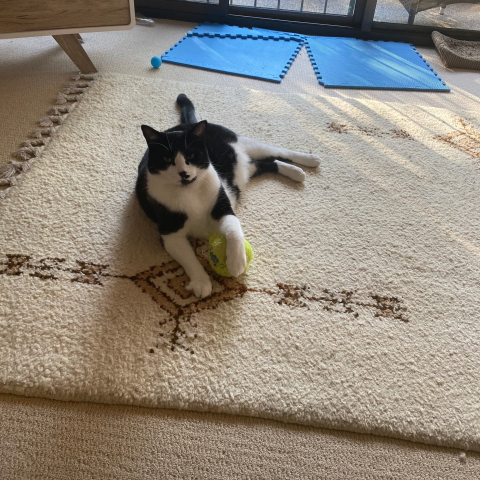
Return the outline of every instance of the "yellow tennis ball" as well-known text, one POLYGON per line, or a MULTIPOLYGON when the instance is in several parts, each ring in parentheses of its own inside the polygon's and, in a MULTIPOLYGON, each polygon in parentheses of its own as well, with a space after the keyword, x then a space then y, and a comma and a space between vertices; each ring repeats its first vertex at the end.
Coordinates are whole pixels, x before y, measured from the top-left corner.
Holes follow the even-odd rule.
MULTIPOLYGON (((209 234, 209 262, 213 270, 220 275, 227 277, 232 277, 226 265, 226 250, 227 244, 225 236, 218 234, 209 234)), ((252 246, 245 239, 245 247, 247 262, 244 272, 248 268, 250 261, 254 258, 252 246)))

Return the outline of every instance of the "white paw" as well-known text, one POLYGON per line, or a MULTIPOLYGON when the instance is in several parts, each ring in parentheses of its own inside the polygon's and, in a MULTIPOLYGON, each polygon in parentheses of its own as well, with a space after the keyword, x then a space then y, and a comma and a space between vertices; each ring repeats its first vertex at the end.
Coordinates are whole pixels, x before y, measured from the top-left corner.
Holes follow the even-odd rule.
POLYGON ((294 162, 304 166, 311 167, 317 167, 320 165, 321 161, 320 157, 316 155, 310 154, 304 154, 296 156, 293 160, 294 162))
POLYGON ((280 161, 276 161, 278 168, 278 172, 282 175, 286 176, 291 179, 297 182, 304 182, 306 176, 304 171, 300 168, 294 165, 285 163, 280 161))
POLYGON ((212 285, 209 277, 207 276, 196 279, 192 279, 186 288, 189 291, 193 291, 194 295, 200 298, 204 298, 210 295, 212 291, 212 285))
POLYGON ((286 174, 288 177, 297 182, 304 182, 306 177, 306 175, 304 171, 300 168, 293 165, 289 165, 288 167, 289 167, 288 171, 286 174))
POLYGON ((241 239, 227 240, 227 254, 226 265, 228 270, 233 277, 237 277, 242 274, 246 267, 247 260, 246 257, 244 240, 242 237, 241 239))

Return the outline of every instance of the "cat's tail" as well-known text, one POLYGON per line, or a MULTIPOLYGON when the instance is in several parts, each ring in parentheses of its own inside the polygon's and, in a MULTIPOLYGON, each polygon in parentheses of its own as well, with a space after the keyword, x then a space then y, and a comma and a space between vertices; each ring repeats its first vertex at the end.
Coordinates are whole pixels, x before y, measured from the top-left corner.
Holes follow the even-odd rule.
POLYGON ((198 123, 195 115, 195 109, 193 104, 188 97, 184 94, 179 94, 176 101, 181 109, 181 123, 183 124, 194 123, 198 123))

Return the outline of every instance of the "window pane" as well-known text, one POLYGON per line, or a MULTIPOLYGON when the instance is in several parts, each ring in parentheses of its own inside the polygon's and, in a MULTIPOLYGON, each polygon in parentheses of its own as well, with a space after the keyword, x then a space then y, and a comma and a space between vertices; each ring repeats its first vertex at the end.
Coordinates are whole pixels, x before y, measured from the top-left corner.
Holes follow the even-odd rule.
POLYGON ((231 5, 259 8, 281 10, 301 12, 307 12, 324 14, 347 15, 352 15, 355 4, 355 0, 230 0, 231 5))
POLYGON ((455 28, 476 30, 480 30, 480 0, 378 0, 374 18, 374 21, 382 22, 419 25, 449 28, 455 28))
POLYGON ((304 11, 329 14, 341 15, 346 16, 344 15, 352 16, 355 4, 355 0, 304 0, 304 11))
POLYGON ((248 6, 253 7, 254 5, 254 0, 230 0, 230 5, 241 6, 248 6))

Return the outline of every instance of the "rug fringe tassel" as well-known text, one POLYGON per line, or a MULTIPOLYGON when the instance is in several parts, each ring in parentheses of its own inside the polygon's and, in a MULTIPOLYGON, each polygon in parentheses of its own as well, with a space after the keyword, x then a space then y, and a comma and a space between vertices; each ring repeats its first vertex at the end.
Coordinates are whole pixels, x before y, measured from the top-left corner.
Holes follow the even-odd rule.
POLYGON ((58 94, 56 102, 59 105, 65 104, 69 102, 76 102, 80 100, 83 94, 78 94, 74 95, 66 94, 62 92, 58 94))
POLYGON ((90 86, 91 82, 95 77, 95 74, 80 74, 71 78, 75 81, 66 85, 66 87, 63 91, 58 94, 56 103, 59 105, 63 105, 69 102, 77 102, 81 97, 86 89, 90 86))
POLYGON ((11 187, 5 189, 4 190, 0 190, 0 201, 5 198, 11 189, 11 187))
POLYGON ((73 76, 72 75, 72 79, 76 81, 81 79, 88 80, 93 80, 95 79, 97 74, 86 74, 78 73, 77 75, 73 76))
POLYGON ((50 115, 58 115, 67 113, 71 112, 74 108, 76 104, 68 104, 70 105, 58 106, 52 107, 47 113, 50 115))
POLYGON ((53 126, 54 122, 60 125, 65 121, 68 116, 68 114, 63 114, 65 115, 53 115, 41 118, 38 124, 42 127, 49 127, 53 126))
MULTIPOLYGON (((58 125, 57 127, 53 126, 53 127, 37 129, 31 132, 31 137, 35 138, 36 139, 42 139, 44 134, 45 135, 50 136, 54 134, 59 129, 58 125)), ((16 156, 15 154, 16 152, 12 155, 16 156)))
POLYGON ((40 154, 44 147, 43 146, 39 147, 35 147, 31 146, 32 147, 23 147, 19 150, 13 153, 13 156, 20 159, 24 161, 29 160, 36 157, 40 154))
POLYGON ((22 147, 42 146, 42 145, 46 146, 48 143, 50 139, 50 137, 47 137, 39 139, 34 139, 26 141, 22 143, 22 147))
POLYGON ((63 92, 63 94, 67 95, 72 94, 79 94, 83 93, 83 88, 85 87, 68 87, 70 88, 66 88, 63 92))
POLYGON ((0 167, 0 185, 11 185, 15 178, 20 174, 28 170, 29 168, 29 162, 21 162, 13 161, 5 166, 0 167))
POLYGON ((82 98, 85 91, 90 87, 97 75, 95 74, 82 74, 80 73, 72 77, 73 81, 66 85, 65 89, 59 93, 56 101, 56 105, 49 110, 47 116, 41 118, 39 122, 40 127, 31 132, 29 140, 22 142, 22 147, 11 155, 18 160, 13 160, 9 163, 0 167, 0 201, 6 197, 12 186, 16 185, 21 176, 30 169, 31 165, 40 157, 44 149, 48 144, 53 136, 68 117, 75 107, 77 102, 82 98))

